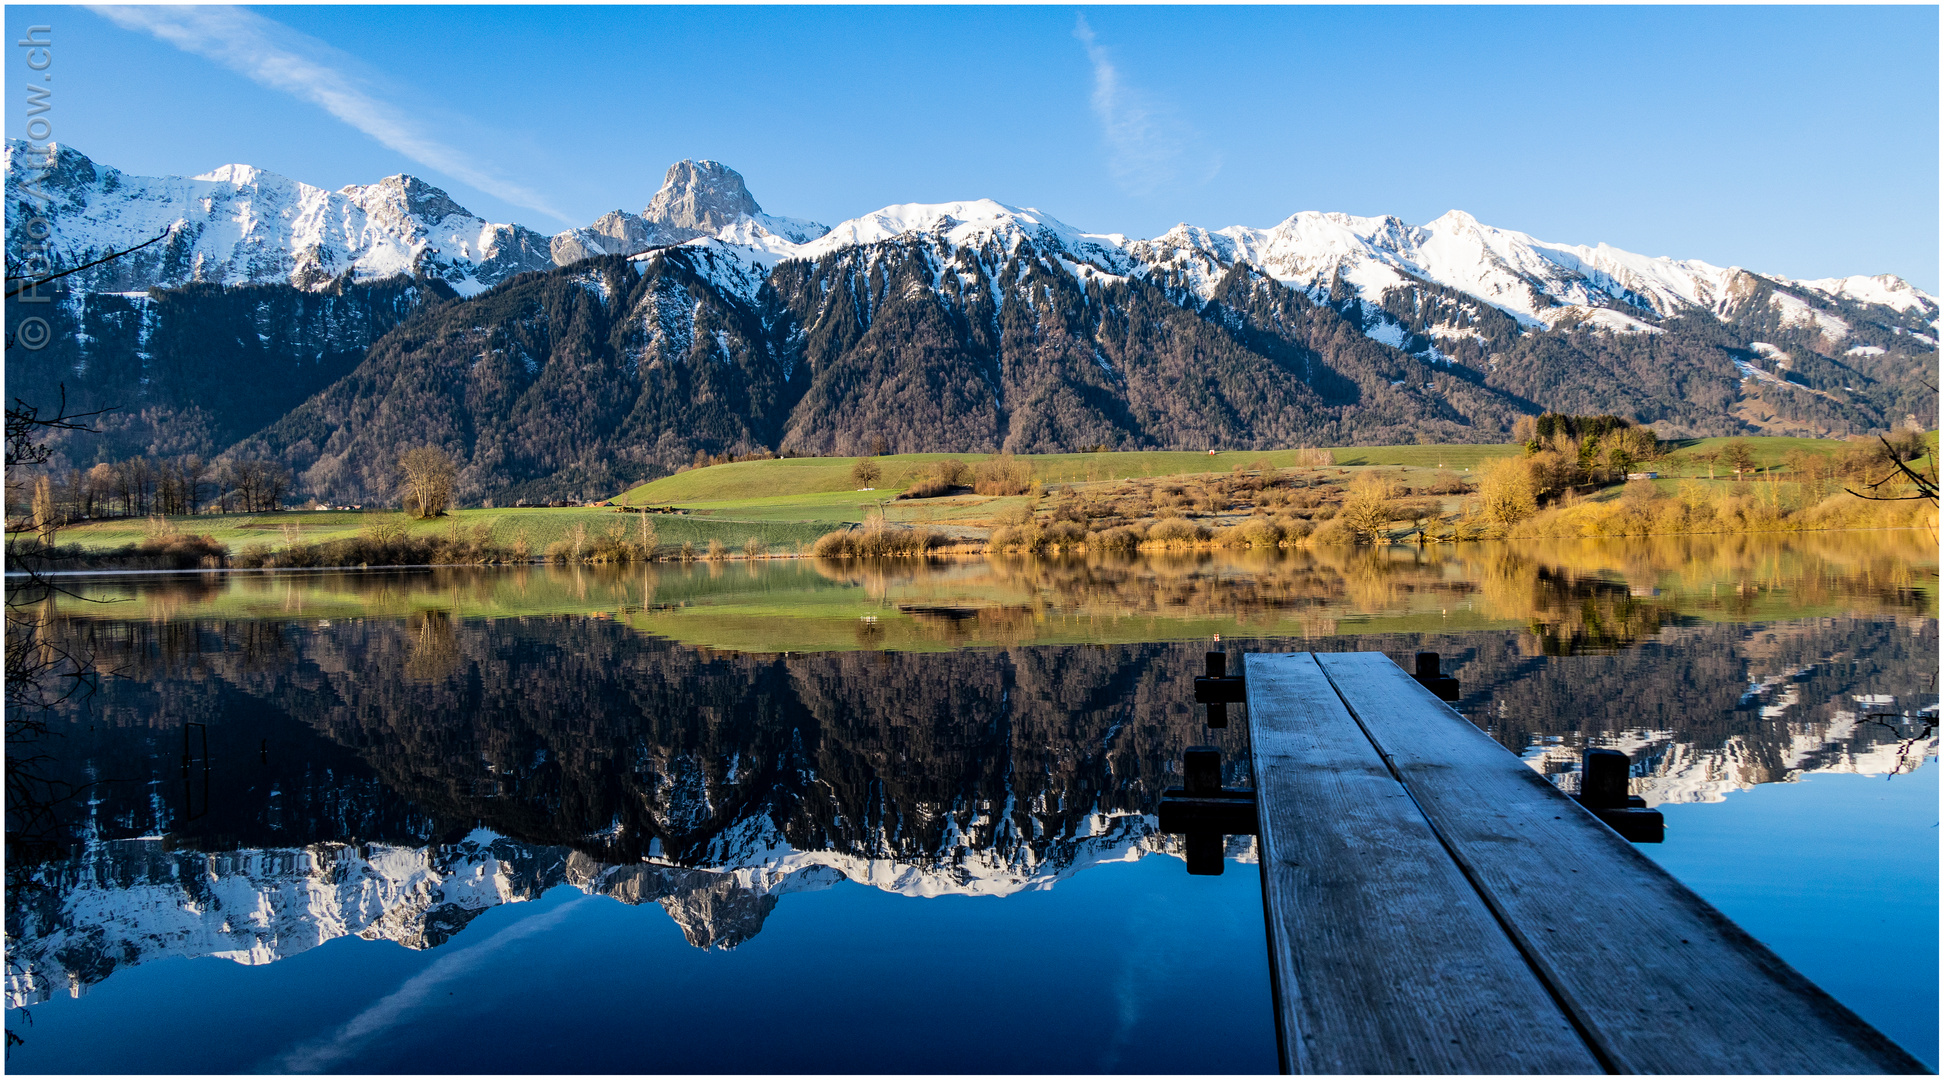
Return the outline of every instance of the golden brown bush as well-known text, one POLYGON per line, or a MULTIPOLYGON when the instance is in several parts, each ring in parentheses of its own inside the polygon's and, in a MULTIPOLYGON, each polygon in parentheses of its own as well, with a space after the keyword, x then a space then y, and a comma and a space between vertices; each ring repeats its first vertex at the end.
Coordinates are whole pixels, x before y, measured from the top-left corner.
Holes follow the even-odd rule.
POLYGON ((881 527, 830 532, 818 539, 811 549, 812 554, 819 557, 891 557, 921 555, 950 543, 949 537, 931 530, 881 527))
POLYGON ((1145 538, 1145 532, 1137 526, 1121 526, 1090 534, 1087 538, 1086 543, 1090 550, 1113 551, 1133 551, 1145 538))
POLYGON ((1070 548, 1080 545, 1088 534, 1083 524, 1069 520, 1051 522, 1041 533, 1041 545, 1070 548))
POLYGON ((1271 548, 1279 546, 1283 538, 1281 529, 1266 518, 1255 517, 1247 520, 1223 532, 1217 540, 1225 546, 1259 548, 1271 548))
POLYGON ((1033 483, 1032 471, 1029 464, 1014 457, 1010 454, 1000 454, 981 461, 974 471, 973 489, 976 493, 984 495, 1018 495, 1028 493, 1033 483))
POLYGON ((1147 539, 1149 543, 1171 546, 1186 546, 1206 541, 1210 536, 1209 530, 1204 526, 1182 518, 1168 518, 1157 521, 1147 532, 1147 539))

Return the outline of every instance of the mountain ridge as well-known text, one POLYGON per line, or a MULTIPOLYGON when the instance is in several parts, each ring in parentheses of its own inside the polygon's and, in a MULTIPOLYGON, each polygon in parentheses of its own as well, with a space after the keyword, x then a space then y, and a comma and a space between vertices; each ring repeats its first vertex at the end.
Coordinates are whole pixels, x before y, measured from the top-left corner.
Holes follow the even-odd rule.
MULTIPOLYGON (((601 223, 634 220, 656 228, 663 244, 713 237, 731 244, 733 227, 752 222, 798 251, 791 257, 816 258, 852 246, 935 229, 942 219, 954 224, 1009 219, 1039 236, 1077 239, 1094 252, 1118 249, 1130 260, 1123 268, 1166 261, 1192 251, 1219 259, 1249 258, 1281 281, 1307 280, 1312 287, 1360 248, 1440 284, 1462 287, 1453 265, 1480 264, 1518 276, 1550 275, 1569 295, 1591 300, 1594 292, 1666 315, 1678 306, 1709 307, 1720 303, 1740 266, 1718 267, 1699 260, 1637 255, 1602 242, 1592 246, 1538 240, 1525 233, 1486 225, 1456 208, 1423 225, 1411 225, 1396 216, 1362 217, 1334 211, 1301 210, 1265 229, 1237 224, 1213 230, 1184 222, 1151 239, 1131 239, 1123 234, 1079 230, 1035 208, 1011 206, 988 199, 888 205, 831 226, 765 214, 736 171, 717 161, 685 159, 670 166, 661 185, 638 215, 616 209, 585 226, 546 237, 550 248, 580 233, 613 236, 601 223), (1469 243, 1489 255, 1455 251, 1469 243), (956 210, 975 214, 954 220, 956 210)), ((382 229, 435 228, 454 218, 479 225, 483 233, 541 237, 526 225, 487 223, 454 201, 448 193, 411 174, 396 174, 367 185, 348 185, 332 192, 246 164, 227 164, 190 178, 131 176, 100 167, 71 147, 50 143, 58 161, 48 172, 70 197, 70 212, 82 185, 99 177, 106 195, 123 188, 192 183, 241 189, 292 188, 300 202, 337 194, 367 213, 382 229)), ((1937 299, 1891 273, 1796 280, 1764 273, 1769 280, 1840 299, 1905 311, 1937 308, 1937 299)), ((1534 325, 1543 322, 1503 282, 1472 279, 1469 291, 1490 303, 1489 290, 1534 325)), ((4 145, 9 186, 18 188, 33 155, 24 140, 8 139, 4 145)), ((196 198, 234 205, 211 189, 167 201, 170 208, 189 209, 196 198)), ((397 273, 390 261, 372 265, 375 276, 397 273)), ((591 250, 589 254, 639 254, 639 250, 591 250)), ((136 239, 137 231, 125 222, 123 241, 136 239)), ((165 277, 152 285, 182 284, 165 277)), ((494 245, 473 242, 482 253, 494 245)))
MULTIPOLYGON (((1870 433, 1935 415, 1936 300, 1890 274, 1796 282, 1732 267, 1543 241, 1451 211, 1426 224, 1304 210, 1267 229, 1178 226, 1151 240, 1083 231, 1039 210, 984 199, 892 205, 832 226, 766 214, 734 169, 713 161, 676 162, 639 215, 620 210, 553 236, 477 219, 442 191, 405 174, 331 192, 240 165, 192 179, 128 177, 61 147, 43 177, 15 143, 7 144, 10 186, 47 192, 48 244, 64 264, 179 226, 168 243, 86 272, 46 315, 59 346, 37 358, 9 353, 9 378, 40 397, 71 386, 80 401, 147 418, 64 452, 67 464, 170 447, 275 456, 300 476, 304 495, 365 502, 389 491, 387 461, 403 445, 431 440, 461 461, 461 499, 588 498, 679 468, 701 454, 975 452, 1504 440, 1517 416, 1543 411, 1622 414, 1665 435, 1870 433), (259 394, 242 415, 199 398, 255 354, 301 353, 299 332, 269 313, 292 305, 259 292, 248 311, 227 296, 239 289, 338 294, 411 281, 407 300, 346 302, 332 363, 259 394), (150 344, 192 342, 212 319, 226 327, 215 350, 150 344), (215 289, 196 305, 158 303, 187 289, 215 289)), ((24 199, 8 204, 10 258, 25 260, 24 199)))

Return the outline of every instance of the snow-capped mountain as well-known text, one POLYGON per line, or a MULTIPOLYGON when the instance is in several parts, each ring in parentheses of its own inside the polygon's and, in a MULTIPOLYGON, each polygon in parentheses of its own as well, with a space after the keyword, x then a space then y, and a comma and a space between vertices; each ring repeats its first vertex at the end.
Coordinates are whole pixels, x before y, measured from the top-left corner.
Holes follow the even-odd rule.
MULTIPOLYGON (((1644 321, 1698 309, 1721 315, 1735 302, 1740 268, 1548 241, 1484 224, 1458 209, 1417 227, 1397 218, 1303 211, 1270 228, 1177 226, 1152 240, 1081 231, 1040 211, 983 200, 890 206, 831 226, 764 213, 735 170, 711 160, 677 162, 639 215, 615 209, 586 226, 547 237, 523 226, 485 222, 421 179, 404 174, 329 191, 243 164, 228 164, 190 179, 134 177, 100 165, 69 147, 56 147, 53 163, 18 139, 4 146, 9 190, 43 190, 53 201, 51 245, 66 266, 177 227, 182 238, 114 270, 113 283, 130 288, 198 281, 232 284, 282 281, 313 289, 349 271, 358 281, 413 274, 439 277, 467 296, 519 272, 677 244, 740 248, 739 258, 768 266, 785 259, 817 259, 848 248, 923 238, 950 249, 996 243, 1009 252, 1023 237, 1066 255, 1073 272, 1170 277, 1207 301, 1226 272, 1243 263, 1322 300, 1339 281, 1375 306, 1393 289, 1426 282, 1468 294, 1536 328, 1586 320, 1590 311, 1610 311, 1592 324, 1618 332, 1648 329, 1644 321)), ((1936 316, 1937 299, 1888 274, 1799 281, 1764 274, 1768 280, 1827 299, 1936 316)), ((1810 322, 1840 338, 1841 320, 1817 320, 1807 305, 1785 311, 1785 321, 1810 322)), ((10 226, 21 212, 18 193, 8 206, 10 226)))
MULTIPOLYGON (((1268 229, 1234 226, 1213 231, 1184 223, 1149 241, 1080 231, 1040 211, 980 200, 961 203, 892 206, 837 225, 817 241, 777 253, 782 258, 814 259, 853 247, 920 238, 950 248, 997 243, 1008 252, 1026 237, 1065 256, 1063 264, 1083 280, 1097 275, 1138 276, 1185 286, 1202 302, 1213 299, 1219 281, 1238 265, 1250 266, 1322 303, 1340 283, 1375 311, 1391 291, 1429 282, 1483 301, 1530 327, 1582 326, 1618 332, 1655 332, 1649 321, 1696 310, 1724 317, 1741 297, 1736 286, 1748 272, 1694 260, 1646 257, 1611 247, 1558 244, 1481 223, 1458 209, 1418 227, 1392 217, 1370 218, 1305 210, 1268 229)), ((1937 300, 1892 274, 1801 282, 1769 275, 1775 284, 1808 290, 1821 298, 1936 316, 1937 300)), ((1773 298, 1785 324, 1809 325, 1839 339, 1848 335, 1848 324, 1782 293, 1773 298)), ((1399 337, 1380 329, 1373 338, 1399 337)))
POLYGON ((463 292, 475 292, 518 272, 551 266, 546 238, 521 226, 488 223, 466 211, 442 191, 406 174, 330 191, 245 165, 226 165, 193 178, 131 176, 97 164, 67 146, 51 147, 51 157, 12 139, 5 145, 10 262, 19 263, 30 240, 23 225, 36 206, 24 194, 44 193, 47 204, 37 211, 53 228, 40 242, 55 254, 55 265, 76 266, 174 230, 170 239, 106 265, 83 279, 87 291, 119 293, 202 281, 224 285, 286 283, 302 289, 320 289, 346 273, 363 282, 407 275, 441 278, 463 292))
POLYGON ((420 178, 402 174, 330 191, 243 164, 225 165, 192 178, 132 176, 97 164, 70 147, 51 145, 51 156, 12 139, 4 147, 8 191, 9 259, 20 264, 30 241, 47 246, 59 266, 79 265, 175 229, 172 238, 107 266, 83 279, 89 292, 125 292, 197 282, 231 285, 278 283, 315 291, 346 275, 361 283, 401 276, 440 278, 461 295, 473 295, 518 273, 563 265, 595 255, 622 254, 722 233, 750 243, 773 236, 792 244, 815 239, 825 231, 819 224, 763 214, 736 172, 712 161, 676 163, 640 216, 615 210, 586 227, 547 237, 522 225, 487 223, 420 178), (35 213, 53 226, 46 237, 27 238, 23 223, 35 213))

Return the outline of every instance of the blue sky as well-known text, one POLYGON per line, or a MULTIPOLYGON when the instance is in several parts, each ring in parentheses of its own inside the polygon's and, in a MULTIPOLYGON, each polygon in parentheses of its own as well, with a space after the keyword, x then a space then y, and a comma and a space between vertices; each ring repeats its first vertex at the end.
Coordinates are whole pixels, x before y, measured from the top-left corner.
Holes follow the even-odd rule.
MULTIPOLYGON (((1148 237, 1177 223, 1268 226, 1304 208, 1397 216, 1418 224, 1452 208, 1543 238, 1730 264, 1795 277, 1891 272, 1938 291, 1938 11, 1936 7, 1085 7, 284 7, 106 12, 81 8, 9 6, 9 42, 36 23, 53 27, 56 139, 127 173, 187 175, 241 161, 329 188, 409 171, 445 188, 477 214, 552 232, 617 208, 640 210, 672 160, 711 156, 741 171, 766 211, 833 223, 891 203, 985 197, 1039 208, 1081 228, 1148 237)), ((24 134, 24 96, 8 95, 7 134, 24 134)), ((24 83, 23 50, 9 48, 8 85, 24 83)))

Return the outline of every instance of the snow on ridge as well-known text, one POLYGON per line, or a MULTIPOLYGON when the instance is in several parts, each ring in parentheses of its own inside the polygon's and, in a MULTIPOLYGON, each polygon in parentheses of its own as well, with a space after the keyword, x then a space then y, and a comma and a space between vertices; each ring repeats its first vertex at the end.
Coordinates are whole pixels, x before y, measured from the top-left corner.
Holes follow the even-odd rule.
POLYGON ((1938 308, 1937 298, 1923 292, 1896 275, 1882 274, 1878 275, 1853 275, 1847 277, 1789 281, 1782 278, 1789 285, 1814 291, 1826 296, 1887 307, 1900 312, 1938 308))
POLYGON ((190 180, 241 186, 254 184, 293 185, 302 189, 310 186, 247 164, 231 163, 190 178, 190 180))
MULTIPOLYGON (((750 224, 777 238, 796 244, 810 243, 828 233, 830 228, 817 222, 801 219, 759 213, 748 219, 750 224)), ((739 223, 724 229, 719 235, 726 239, 730 231, 739 227, 739 223)))
MULTIPOLYGON (((52 196, 50 243, 60 263, 80 263, 115 248, 132 246, 174 227, 185 256, 166 269, 156 249, 125 260, 89 279, 94 285, 119 292, 204 281, 218 284, 287 283, 302 288, 320 288, 348 272, 358 282, 422 274, 442 278, 462 295, 473 295, 514 274, 573 262, 592 254, 626 251, 626 215, 550 237, 516 224, 486 222, 460 205, 444 191, 406 173, 330 191, 245 164, 227 164, 191 178, 132 176, 100 165, 69 147, 54 145, 44 154, 20 140, 7 140, 3 147, 10 190, 18 190, 45 170, 35 184, 52 196)), ((769 251, 813 240, 826 230, 815 222, 760 213, 743 214, 718 231, 730 243, 769 251)), ((686 240, 706 231, 684 228, 672 240, 686 240)), ((655 224, 635 219, 635 233, 652 232, 655 224)), ((15 226, 20 206, 9 204, 9 224, 15 226)), ((16 227, 13 246, 26 242, 16 227)))
MULTIPOLYGON (((392 177, 374 184, 329 191, 246 165, 229 164, 193 178, 133 176, 100 166, 68 147, 55 147, 53 166, 37 182, 52 198, 50 243, 61 262, 80 263, 113 249, 140 243, 174 227, 179 271, 164 270, 158 247, 117 263, 89 280, 117 291, 198 281, 228 285, 280 282, 316 289, 347 272, 361 282, 420 272, 442 277, 462 292, 474 292, 506 273, 525 268, 519 227, 486 223, 452 201, 445 193, 411 177, 392 177), (481 273, 486 262, 501 261, 499 273, 481 273)), ((16 139, 5 144, 9 190, 19 190, 49 159, 16 139)), ((11 228, 14 246, 25 242, 20 230, 11 228)), ((8 218, 18 217, 20 206, 9 202, 8 218)))
POLYGON ((1373 303, 1387 292, 1417 279, 1452 288, 1506 311, 1526 326, 1547 325, 1550 303, 1542 303, 1536 293, 1570 305, 1605 308, 1614 300, 1637 304, 1660 316, 1691 306, 1713 309, 1722 299, 1734 271, 1700 262, 1645 257, 1607 246, 1588 247, 1544 242, 1519 232, 1484 225, 1468 213, 1454 209, 1419 227, 1392 216, 1366 217, 1304 210, 1267 229, 1236 226, 1214 231, 1183 224, 1154 239, 1128 244, 1131 255, 1150 265, 1167 265, 1187 271, 1191 282, 1207 299, 1222 270, 1245 260, 1283 283, 1314 292, 1340 278, 1373 303))
POLYGON ((1087 234, 1039 210, 1006 205, 987 199, 937 203, 916 203, 891 205, 834 226, 819 238, 800 246, 791 257, 814 260, 848 248, 870 245, 907 237, 936 237, 952 247, 979 246, 995 240, 1007 251, 1015 250, 1021 241, 1030 239, 1076 255, 1106 256, 1118 270, 1124 263, 1123 249, 1128 241, 1117 234, 1087 234))
POLYGON ((1839 317, 1817 310, 1798 298, 1779 291, 1771 294, 1770 303, 1779 313, 1784 327, 1797 326, 1816 330, 1833 341, 1842 341, 1850 335, 1852 328, 1847 321, 1839 317))

